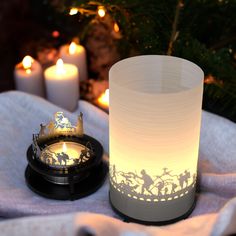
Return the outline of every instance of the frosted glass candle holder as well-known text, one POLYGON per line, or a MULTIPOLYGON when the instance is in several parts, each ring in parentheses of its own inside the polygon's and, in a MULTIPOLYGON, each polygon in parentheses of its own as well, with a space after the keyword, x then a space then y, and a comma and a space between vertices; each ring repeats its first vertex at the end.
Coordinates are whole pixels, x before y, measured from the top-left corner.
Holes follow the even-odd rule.
POLYGON ((151 55, 134 57, 123 60, 113 65, 109 73, 110 97, 109 115, 110 135, 110 201, 112 205, 118 212, 132 220, 149 223, 169 223, 186 217, 190 214, 194 207, 200 130, 204 72, 192 62, 176 57, 151 55))

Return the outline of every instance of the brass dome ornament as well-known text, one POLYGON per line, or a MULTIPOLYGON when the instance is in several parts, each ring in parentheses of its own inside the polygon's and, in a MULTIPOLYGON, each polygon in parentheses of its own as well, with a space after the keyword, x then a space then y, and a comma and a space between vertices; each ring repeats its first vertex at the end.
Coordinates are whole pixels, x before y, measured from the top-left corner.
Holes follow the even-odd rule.
POLYGON ((45 197, 62 200, 72 200, 80 198, 92 193, 98 189, 102 184, 105 178, 107 170, 107 165, 102 161, 103 149, 100 143, 95 139, 85 134, 84 135, 83 122, 83 115, 81 112, 75 124, 72 124, 62 111, 54 114, 54 119, 47 124, 40 124, 40 128, 39 133, 33 135, 32 145, 28 148, 27 153, 28 166, 27 166, 25 174, 27 184, 31 190, 45 197))

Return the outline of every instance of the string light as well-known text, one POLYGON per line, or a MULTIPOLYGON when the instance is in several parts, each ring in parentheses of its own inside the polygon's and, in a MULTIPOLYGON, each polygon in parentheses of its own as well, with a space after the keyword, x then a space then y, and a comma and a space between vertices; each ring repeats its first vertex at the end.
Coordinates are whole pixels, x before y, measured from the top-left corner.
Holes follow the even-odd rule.
POLYGON ((56 30, 52 32, 52 37, 57 38, 61 35, 60 34, 59 31, 56 30))
POLYGON ((105 16, 106 12, 104 7, 103 6, 99 6, 97 12, 99 16, 99 17, 103 18, 105 16))
POLYGON ((69 14, 70 15, 76 15, 78 13, 78 9, 76 8, 71 8, 69 14))
POLYGON ((116 33, 118 33, 120 29, 119 28, 118 24, 115 22, 113 28, 116 33))

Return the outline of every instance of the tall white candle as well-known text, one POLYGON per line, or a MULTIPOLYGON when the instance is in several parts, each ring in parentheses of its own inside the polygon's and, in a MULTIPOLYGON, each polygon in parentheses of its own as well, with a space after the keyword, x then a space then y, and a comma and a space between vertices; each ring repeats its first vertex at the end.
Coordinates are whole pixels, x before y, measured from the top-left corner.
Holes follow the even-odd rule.
POLYGON ((41 65, 34 59, 30 56, 25 56, 22 62, 21 62, 15 66, 14 74, 16 89, 22 91, 36 95, 43 97, 44 97, 44 91, 43 74, 41 65))
POLYGON ((70 111, 74 111, 76 108, 78 103, 79 95, 79 76, 77 67, 71 64, 64 64, 61 58, 57 62, 57 64, 46 69, 44 73, 46 86, 47 98, 48 100, 57 105, 70 111))
POLYGON ((74 42, 73 42, 69 45, 65 45, 60 48, 60 55, 62 59, 65 63, 73 64, 77 66, 79 70, 80 77, 80 81, 83 81, 87 79, 88 78, 87 71, 87 65, 86 52, 85 48, 81 45, 78 45, 74 42))

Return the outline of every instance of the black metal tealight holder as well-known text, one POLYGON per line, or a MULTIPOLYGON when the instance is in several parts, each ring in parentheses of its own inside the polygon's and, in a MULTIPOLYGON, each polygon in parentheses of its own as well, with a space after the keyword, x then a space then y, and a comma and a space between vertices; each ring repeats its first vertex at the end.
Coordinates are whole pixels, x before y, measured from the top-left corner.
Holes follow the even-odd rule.
POLYGON ((30 189, 38 194, 48 198, 62 200, 73 200, 81 198, 95 192, 104 182, 108 168, 106 164, 102 159, 103 153, 103 149, 101 145, 96 139, 84 134, 83 129, 83 119, 82 112, 78 118, 76 126, 73 126, 69 120, 64 116, 63 112, 57 112, 55 115, 55 121, 51 121, 46 125, 42 125, 39 133, 33 135, 33 142, 27 150, 27 155, 28 165, 25 172, 26 183, 30 189))

